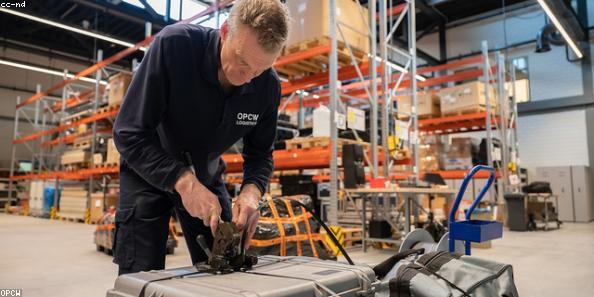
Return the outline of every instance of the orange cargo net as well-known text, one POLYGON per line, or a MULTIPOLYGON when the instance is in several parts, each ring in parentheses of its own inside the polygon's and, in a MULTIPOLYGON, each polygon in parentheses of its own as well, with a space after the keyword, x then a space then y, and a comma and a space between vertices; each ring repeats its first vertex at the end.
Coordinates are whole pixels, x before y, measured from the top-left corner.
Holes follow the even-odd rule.
POLYGON ((319 254, 315 245, 315 241, 322 241, 323 239, 322 235, 318 233, 312 233, 311 226, 309 221, 313 216, 302 207, 300 207, 302 213, 296 216, 290 202, 290 198, 283 200, 288 212, 289 217, 280 217, 280 216, 272 198, 270 195, 266 195, 266 198, 272 213, 272 217, 262 217, 259 219, 259 223, 271 224, 276 224, 279 230, 280 236, 275 238, 263 240, 253 239, 249 242, 251 246, 260 247, 268 247, 278 245, 280 245, 279 256, 286 256, 287 244, 289 242, 294 242, 297 246, 297 256, 303 256, 302 241, 308 241, 311 247, 312 253, 314 257, 319 258, 319 254), (292 224, 295 229, 295 235, 287 236, 285 231, 284 224, 292 224), (305 230, 300 230, 299 223, 303 223, 305 230))

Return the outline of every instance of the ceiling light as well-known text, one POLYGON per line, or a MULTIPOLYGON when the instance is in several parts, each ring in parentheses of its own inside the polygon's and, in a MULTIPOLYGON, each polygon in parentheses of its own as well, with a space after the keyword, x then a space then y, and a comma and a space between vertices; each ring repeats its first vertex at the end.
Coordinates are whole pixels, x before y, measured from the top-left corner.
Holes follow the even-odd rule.
MULTIPOLYGON (((61 77, 64 77, 64 73, 59 71, 49 69, 36 66, 29 65, 0 59, 0 65, 5 65, 33 71, 44 73, 61 77)), ((91 78, 85 77, 79 77, 78 80, 93 83, 97 81, 91 78)), ((68 78, 72 78, 76 75, 68 73, 66 76, 68 78)), ((99 81, 103 85, 107 85, 107 81, 99 81)))
MULTIPOLYGON (((128 47, 134 47, 135 44, 110 37, 74 27, 63 24, 49 20, 30 15, 16 11, 4 8, 0 8, 0 11, 17 16, 48 25, 64 29, 73 32, 99 39, 109 42, 117 44, 128 47)), ((146 48, 143 47, 139 49, 146 52, 146 48)))
POLYGON ((552 11, 549 6, 548 6, 544 0, 537 0, 538 2, 554 25, 564 38, 572 50, 573 50, 577 57, 581 59, 583 55, 576 43, 571 39, 569 35, 565 29, 561 24, 554 13, 552 11))

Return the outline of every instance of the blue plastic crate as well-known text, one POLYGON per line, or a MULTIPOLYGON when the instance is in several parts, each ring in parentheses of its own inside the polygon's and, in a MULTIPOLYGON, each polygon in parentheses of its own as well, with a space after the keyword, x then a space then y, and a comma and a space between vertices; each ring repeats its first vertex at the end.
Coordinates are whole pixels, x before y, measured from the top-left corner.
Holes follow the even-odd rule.
POLYGON ((501 222, 495 221, 473 220, 469 220, 465 221, 460 221, 452 223, 450 227, 450 239, 469 241, 479 243, 503 237, 502 236, 502 230, 503 226, 501 222))

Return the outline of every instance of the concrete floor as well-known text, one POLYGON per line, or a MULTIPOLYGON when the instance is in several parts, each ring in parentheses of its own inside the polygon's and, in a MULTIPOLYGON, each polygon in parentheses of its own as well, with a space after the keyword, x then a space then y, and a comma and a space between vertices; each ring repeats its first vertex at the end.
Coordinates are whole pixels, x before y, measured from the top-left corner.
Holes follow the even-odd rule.
MULTIPOLYGON (((112 286, 117 273, 117 266, 111 262, 111 257, 96 251, 92 238, 95 226, 27 217, 2 214, 0 216, 0 288, 23 289, 23 296, 31 297, 40 296, 58 296, 62 297, 77 296, 105 296, 106 290, 112 286)), ((560 231, 536 232, 505 232, 503 239, 494 242, 493 248, 484 250, 474 249, 474 256, 487 258, 513 265, 516 283, 521 296, 566 296, 579 297, 594 296, 594 223, 588 224, 564 224, 560 231)), ((359 249, 350 250, 351 257, 357 262, 374 264, 393 254, 392 250, 377 250, 371 249, 365 254, 359 249)), ((173 255, 167 257, 167 268, 186 266, 190 263, 188 252, 183 240, 173 255)))

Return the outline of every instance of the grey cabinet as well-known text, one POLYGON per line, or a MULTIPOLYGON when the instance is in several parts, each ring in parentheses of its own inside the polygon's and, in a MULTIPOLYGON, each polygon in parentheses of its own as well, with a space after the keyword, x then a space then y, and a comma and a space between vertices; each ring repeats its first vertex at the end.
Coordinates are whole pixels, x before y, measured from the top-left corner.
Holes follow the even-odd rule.
POLYGON ((577 222, 589 222, 593 220, 593 215, 592 210, 593 206, 592 197, 590 173, 588 167, 582 166, 572 166, 571 168, 573 196, 575 220, 577 222))
POLYGON ((556 205, 560 220, 571 222, 587 222, 593 220, 593 207, 592 203, 593 199, 590 182, 589 168, 585 166, 557 166, 553 167, 542 167, 536 168, 534 181, 545 181, 550 183, 553 193, 558 196, 558 205, 556 205))

